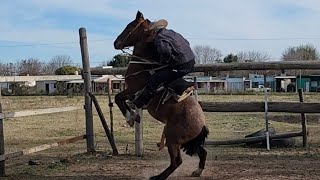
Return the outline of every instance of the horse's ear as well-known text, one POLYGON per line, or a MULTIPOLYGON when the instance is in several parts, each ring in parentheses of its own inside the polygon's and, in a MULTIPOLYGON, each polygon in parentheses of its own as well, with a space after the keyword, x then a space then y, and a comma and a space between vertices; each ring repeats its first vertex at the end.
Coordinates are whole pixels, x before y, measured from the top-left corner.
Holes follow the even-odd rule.
POLYGON ((139 11, 138 11, 136 15, 136 20, 141 19, 139 18, 144 18, 142 13, 139 11))

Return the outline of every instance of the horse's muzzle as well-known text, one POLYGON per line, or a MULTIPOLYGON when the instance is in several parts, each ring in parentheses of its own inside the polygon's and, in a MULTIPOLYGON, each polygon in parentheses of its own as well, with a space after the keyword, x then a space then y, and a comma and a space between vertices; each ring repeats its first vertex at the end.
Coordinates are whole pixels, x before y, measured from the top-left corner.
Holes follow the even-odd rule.
POLYGON ((123 49, 123 43, 121 41, 117 40, 114 42, 114 48, 118 50, 121 49, 123 49))

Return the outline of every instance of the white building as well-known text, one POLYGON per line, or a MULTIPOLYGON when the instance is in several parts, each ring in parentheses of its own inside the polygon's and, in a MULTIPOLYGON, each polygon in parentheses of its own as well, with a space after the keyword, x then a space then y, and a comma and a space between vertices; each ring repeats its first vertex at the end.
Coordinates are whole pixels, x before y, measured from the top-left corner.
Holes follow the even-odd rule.
POLYGON ((18 83, 21 85, 32 87, 35 87, 47 93, 47 94, 54 93, 56 89, 56 82, 59 81, 64 81, 77 80, 82 79, 82 75, 52 75, 48 76, 0 76, 0 85, 1 89, 5 89, 9 91, 10 93, 12 90, 11 84, 18 83))

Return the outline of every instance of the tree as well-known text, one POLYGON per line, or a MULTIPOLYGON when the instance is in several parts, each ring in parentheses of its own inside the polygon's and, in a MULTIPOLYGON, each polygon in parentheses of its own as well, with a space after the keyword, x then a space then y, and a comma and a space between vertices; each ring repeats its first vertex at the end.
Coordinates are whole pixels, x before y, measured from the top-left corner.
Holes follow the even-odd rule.
POLYGON ((209 46, 198 46, 200 45, 193 47, 193 50, 195 54, 195 60, 197 64, 208 64, 217 62, 221 62, 222 60, 221 61, 222 54, 220 50, 213 48, 212 48, 209 46))
POLYGON ((28 75, 41 75, 42 73, 42 63, 39 59, 33 58, 28 58, 30 59, 22 60, 18 61, 17 64, 18 74, 23 76, 28 75))
POLYGON ((282 60, 287 61, 294 61, 311 60, 319 60, 319 53, 316 48, 312 45, 311 44, 308 44, 304 45, 300 45, 296 47, 290 47, 282 53, 282 60))
POLYGON ((238 58, 237 55, 233 55, 232 53, 230 54, 229 54, 223 59, 224 63, 227 63, 238 62, 238 58))
POLYGON ((237 53, 238 61, 239 62, 264 62, 270 60, 270 55, 269 55, 265 52, 254 51, 242 52, 244 51, 237 53))
POLYGON ((79 73, 79 68, 74 66, 66 65, 68 66, 65 66, 58 68, 55 72, 56 75, 75 75, 77 70, 79 73))
POLYGON ((13 63, 9 63, 3 64, 5 63, 0 63, 0 75, 3 76, 10 76, 17 75, 16 70, 16 65, 13 63))
POLYGON ((112 59, 107 65, 109 66, 118 67, 126 67, 129 63, 129 59, 128 57, 123 55, 124 54, 117 54, 119 55, 115 55, 112 59))
POLYGON ((53 57, 52 58, 45 66, 44 65, 43 72, 46 74, 51 75, 55 74, 55 71, 59 68, 64 66, 71 65, 73 63, 71 57, 66 55, 58 55, 53 57))

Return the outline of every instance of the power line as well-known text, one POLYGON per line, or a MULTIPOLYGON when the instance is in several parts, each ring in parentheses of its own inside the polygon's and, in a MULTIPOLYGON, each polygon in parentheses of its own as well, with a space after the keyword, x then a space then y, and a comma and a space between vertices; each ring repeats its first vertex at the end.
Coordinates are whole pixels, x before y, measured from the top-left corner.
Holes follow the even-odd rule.
MULTIPOLYGON (((21 47, 39 46, 47 46, 56 45, 73 44, 79 44, 78 40, 76 43, 76 41, 72 41, 70 42, 61 42, 45 43, 38 43, 28 44, 24 44, 8 45, 0 45, 0 48, 21 47)), ((98 42, 112 40, 114 39, 99 39, 97 40, 88 40, 91 42, 98 42)))
POLYGON ((191 37, 186 39, 191 39, 208 40, 214 40, 231 41, 273 41, 290 40, 319 40, 320 38, 320 37, 316 37, 304 38, 305 37, 297 38, 201 38, 195 37, 191 37))
MULTIPOLYGON (((306 37, 288 38, 215 38, 207 37, 209 38, 197 37, 190 37, 186 39, 193 40, 191 39, 204 40, 208 40, 227 41, 272 41, 291 40, 320 40, 320 37, 306 37)), ((33 44, 26 43, 11 45, 0 45, 0 48, 22 47, 43 46, 59 45, 70 44, 77 44, 80 42, 76 41, 73 41, 69 42, 62 42, 44 43, 31 43, 33 44)), ((114 40, 115 39, 108 38, 107 39, 103 39, 91 40, 88 41, 92 42, 98 42, 114 40)))

